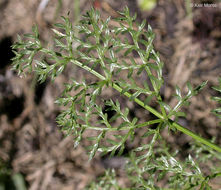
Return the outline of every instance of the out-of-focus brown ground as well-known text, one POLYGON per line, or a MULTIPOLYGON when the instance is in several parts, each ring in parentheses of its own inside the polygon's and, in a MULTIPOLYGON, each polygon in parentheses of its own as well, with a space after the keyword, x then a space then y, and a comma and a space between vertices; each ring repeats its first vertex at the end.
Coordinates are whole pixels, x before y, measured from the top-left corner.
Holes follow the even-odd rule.
MULTIPOLYGON (((10 59, 13 55, 10 47, 16 39, 16 35, 30 32, 34 23, 38 24, 41 38, 50 43, 52 37, 51 28, 54 23, 61 22, 60 15, 66 15, 69 10, 74 25, 75 17, 74 7, 76 1, 70 0, 63 1, 61 8, 56 0, 51 0, 44 9, 39 10, 40 0, 0 0, 0 116, 0 158, 15 173, 21 173, 24 177, 29 190, 67 190, 82 189, 92 180, 103 174, 105 168, 111 167, 120 168, 124 161, 124 158, 101 159, 98 154, 90 163, 83 143, 77 149, 73 149, 73 139, 70 135, 66 139, 57 126, 55 120, 56 116, 59 112, 59 108, 54 105, 54 100, 61 92, 63 88, 62 84, 70 77, 80 75, 75 70, 67 71, 52 84, 49 80, 42 84, 37 84, 34 77, 20 78, 11 70, 10 59)), ((185 84, 189 80, 194 86, 208 79, 208 86, 196 97, 191 100, 192 104, 187 110, 187 119, 182 119, 180 123, 207 138, 216 137, 217 143, 221 146, 221 132, 216 118, 210 112, 216 105, 209 97, 216 94, 210 88, 216 84, 221 72, 221 5, 217 2, 218 8, 194 8, 192 12, 192 19, 187 16, 184 1, 180 0, 159 0, 156 8, 148 12, 141 12, 135 0, 116 1, 112 0, 102 0, 96 5, 104 17, 110 15, 115 16, 117 10, 122 10, 126 4, 133 13, 137 13, 139 21, 146 19, 152 26, 156 34, 155 47, 161 54, 161 58, 165 64, 164 72, 165 80, 165 87, 162 92, 165 100, 171 105, 175 105, 174 90, 175 84, 186 91, 185 84), (104 2, 108 3, 113 9, 107 9, 104 2)), ((179 149, 188 147, 188 143, 191 139, 179 133, 167 139, 170 143, 176 145, 179 149)), ((135 116, 148 118, 140 107, 134 105, 122 98, 134 112, 135 116)), ((91 2, 86 0, 80 0, 79 9, 81 14, 91 7, 91 2)), ((125 185, 124 174, 121 174, 119 182, 125 185)), ((131 146, 135 147, 139 142, 139 137, 131 146)), ((112 96, 118 96, 115 92, 112 96)), ((138 131, 136 135, 143 133, 138 131)))

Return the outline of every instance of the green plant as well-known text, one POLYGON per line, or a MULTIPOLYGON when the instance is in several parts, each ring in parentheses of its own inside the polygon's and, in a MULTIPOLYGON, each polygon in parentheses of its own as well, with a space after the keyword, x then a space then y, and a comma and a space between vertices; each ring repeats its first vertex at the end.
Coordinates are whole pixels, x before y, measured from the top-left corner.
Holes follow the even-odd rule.
POLYGON ((11 170, 11 169, 8 168, 6 163, 1 160, 0 161, 0 190, 25 190, 27 189, 25 183, 24 177, 19 173, 13 174, 11 170))
POLYGON ((157 3, 157 1, 155 0, 139 0, 138 3, 138 4, 141 9, 141 10, 148 11, 149 11, 155 8, 157 3))
MULTIPOLYGON (((194 189, 192 188, 209 189, 208 180, 220 176, 220 168, 216 167, 207 174, 201 171, 199 164, 209 156, 221 161, 221 148, 212 142, 205 139, 177 123, 179 117, 184 117, 185 113, 180 111, 181 107, 189 104, 189 99, 203 89, 207 81, 194 88, 187 82, 188 93, 183 96, 179 87, 176 88, 177 105, 172 108, 162 100, 160 90, 164 82, 162 74, 163 64, 153 46, 154 35, 150 26, 145 30, 145 20, 140 24, 135 23, 136 16, 131 17, 127 7, 123 12, 119 13, 123 16, 116 19, 120 26, 114 27, 109 25, 110 17, 103 22, 98 11, 91 9, 74 29, 78 30, 81 37, 76 36, 71 23, 68 18, 62 16, 64 23, 54 24, 59 29, 52 29, 55 34, 54 40, 56 48, 44 48, 39 39, 37 27, 33 27, 33 34, 25 34, 26 40, 22 40, 18 35, 18 41, 13 46, 15 56, 13 60, 13 68, 17 70, 19 75, 29 73, 33 71, 37 74, 40 82, 44 81, 49 77, 53 80, 64 71, 68 64, 77 66, 96 77, 93 81, 71 79, 70 83, 64 84, 65 88, 61 96, 55 102, 64 108, 57 118, 57 122, 65 132, 75 137, 75 146, 77 146, 83 138, 91 142, 89 149, 89 160, 93 158, 98 151, 104 154, 119 155, 123 153, 126 142, 134 141, 136 129, 145 128, 144 138, 149 139, 149 143, 136 148, 130 154, 126 169, 131 180, 130 189, 163 189, 159 184, 160 180, 167 179, 164 189, 194 189), (184 161, 178 161, 177 152, 172 153, 161 133, 167 129, 171 131, 180 131, 196 140, 195 151, 197 146, 201 147, 201 152, 195 153, 202 156, 198 163, 191 155, 184 161), (154 115, 155 119, 141 123, 137 117, 130 119, 129 110, 126 105, 121 104, 118 100, 102 99, 102 93, 108 88, 115 89, 121 95, 136 103, 154 115), (151 106, 152 102, 158 103, 160 112, 151 106), (92 131, 93 136, 85 137, 84 135, 87 130, 92 131), (134 54, 138 54, 140 62, 135 61, 134 54), (108 116, 107 111, 112 111, 113 117, 108 116), (138 78, 142 76, 145 80, 139 82, 138 78), (78 43, 77 49, 72 48, 78 43), (42 61, 38 57, 43 57, 42 61)), ((99 184, 92 183, 88 188, 95 189, 121 189, 116 181, 106 184, 108 173, 99 184)), ((113 171, 110 178, 114 179, 113 171)))
MULTIPOLYGON (((221 119, 221 107, 220 107, 218 108, 217 108, 211 111, 220 119, 221 119)), ((221 93, 221 78, 219 78, 219 86, 215 87, 213 87, 214 90, 220 93, 221 93)), ((221 101, 221 97, 219 97, 215 96, 217 97, 212 97, 211 99, 218 102, 220 105, 221 101)))

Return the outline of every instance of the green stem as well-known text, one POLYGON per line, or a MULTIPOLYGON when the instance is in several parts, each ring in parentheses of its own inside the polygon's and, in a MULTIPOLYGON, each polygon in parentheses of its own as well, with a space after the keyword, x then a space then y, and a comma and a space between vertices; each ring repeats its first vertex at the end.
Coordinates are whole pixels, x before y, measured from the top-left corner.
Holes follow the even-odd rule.
POLYGON ((136 125, 136 128, 139 128, 150 125, 162 122, 162 119, 156 119, 154 120, 153 120, 139 124, 136 125))
POLYGON ((94 75, 100 79, 104 81, 105 80, 107 79, 102 75, 97 72, 86 65, 81 63, 82 62, 76 61, 78 60, 71 59, 70 61, 76 65, 84 69, 94 75))
MULTIPOLYGON (((156 116, 161 119, 164 119, 163 115, 162 115, 157 111, 151 107, 145 104, 143 103, 145 102, 143 102, 137 98, 134 98, 134 101, 141 106, 152 113, 156 116)), ((122 88, 117 85, 117 84, 114 83, 113 82, 112 87, 121 93, 123 90, 122 88)), ((124 92, 126 93, 122 93, 129 98, 133 95, 127 92, 124 92)))
MULTIPOLYGON (((123 131, 127 130, 130 130, 134 127, 123 127, 119 129, 118 127, 112 128, 106 128, 91 126, 87 124, 88 125, 82 125, 84 128, 84 126, 90 129, 96 130, 99 131, 117 131, 121 130, 121 131, 125 130, 123 131)), ((162 120, 160 119, 157 119, 153 120, 139 124, 138 124, 133 128, 137 128, 135 129, 140 128, 146 126, 152 125, 155 124, 162 122, 162 120)))
POLYGON ((74 24, 76 25, 77 24, 79 19, 80 14, 79 10, 80 12, 80 4, 79 0, 75 0, 74 3, 74 24))
POLYGON ((173 126, 178 130, 184 133, 189 136, 190 136, 196 140, 206 145, 215 150, 219 152, 221 152, 221 147, 217 146, 216 144, 212 143, 204 138, 194 133, 188 129, 171 120, 168 121, 172 123, 172 127, 173 126))
MULTIPOLYGON (((169 122, 178 130, 198 141, 202 143, 219 152, 221 152, 221 147, 217 146, 216 144, 212 143, 204 138, 198 135, 186 128, 173 121, 170 119, 167 121, 162 114, 157 111, 153 108, 145 104, 144 103, 144 102, 137 98, 134 98, 134 101, 141 106, 153 114, 160 119, 165 121, 165 122, 169 122)), ((101 80, 106 80, 106 78, 105 77, 89 67, 76 60, 71 60, 71 62, 80 67, 86 70, 97 77, 101 80)), ((112 83, 112 87, 121 93, 123 90, 121 87, 114 83, 112 83)), ((125 93, 122 93, 129 98, 133 95, 125 91, 125 93)))

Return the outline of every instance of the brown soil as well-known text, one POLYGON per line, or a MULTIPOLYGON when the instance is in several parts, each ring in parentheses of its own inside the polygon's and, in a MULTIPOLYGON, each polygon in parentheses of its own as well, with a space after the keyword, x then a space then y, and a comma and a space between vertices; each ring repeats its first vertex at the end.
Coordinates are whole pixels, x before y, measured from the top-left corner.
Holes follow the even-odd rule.
MULTIPOLYGON (((124 162, 124 158, 103 158, 98 155, 90 163, 84 146, 88 144, 83 142, 77 149, 73 149, 73 140, 71 136, 65 138, 57 126, 55 121, 60 109, 54 104, 54 100, 58 97, 63 88, 62 84, 71 76, 79 74, 75 71, 67 72, 52 83, 48 80, 42 84, 37 84, 35 77, 30 76, 21 79, 11 70, 10 59, 14 56, 10 47, 16 39, 17 34, 22 34, 30 32, 33 24, 38 24, 42 41, 50 43, 52 37, 50 29, 54 23, 61 21, 60 15, 66 15, 70 10, 70 17, 75 21, 74 0, 65 0, 60 7, 57 0, 51 0, 44 9, 39 10, 40 0, 0 0, 0 54, 1 58, 0 67, 0 158, 14 173, 22 173, 29 190, 67 190, 82 189, 92 180, 103 174, 105 168, 113 167, 120 169, 124 162)), ((165 80, 165 86, 162 91, 163 98, 171 105, 175 105, 174 86, 178 85, 185 93, 185 84, 189 80, 194 86, 208 79, 208 85, 199 96, 193 98, 187 110, 187 119, 179 120, 183 125, 209 139, 216 137, 216 142, 221 146, 221 132, 216 118, 209 113, 216 105, 209 97, 216 94, 210 88, 217 84, 221 71, 221 4, 217 2, 218 8, 193 8, 192 19, 187 15, 184 0, 159 0, 155 9, 148 12, 141 12, 135 0, 126 0, 122 1, 106 0, 113 10, 102 7, 103 0, 99 0, 96 5, 105 17, 109 15, 115 16, 117 10, 122 10, 126 4, 133 13, 137 13, 139 21, 146 19, 151 25, 156 33, 155 46, 165 64, 164 72, 165 80)), ((183 134, 177 133, 167 139, 172 144, 177 144, 175 148, 184 149, 188 148, 190 139, 183 134)), ((121 97, 132 110, 133 115, 141 118, 147 115, 139 106, 133 105, 121 97)), ((91 1, 80 0, 80 15, 91 7, 91 1)), ((139 138, 132 145, 128 145, 128 149, 135 147, 140 143, 139 138)), ((125 184, 124 175, 121 171, 120 183, 125 184)), ((143 131, 137 131, 138 137, 143 131)), ((115 92, 112 96, 119 96, 115 92)), ((79 73, 87 76, 87 73, 79 73)))

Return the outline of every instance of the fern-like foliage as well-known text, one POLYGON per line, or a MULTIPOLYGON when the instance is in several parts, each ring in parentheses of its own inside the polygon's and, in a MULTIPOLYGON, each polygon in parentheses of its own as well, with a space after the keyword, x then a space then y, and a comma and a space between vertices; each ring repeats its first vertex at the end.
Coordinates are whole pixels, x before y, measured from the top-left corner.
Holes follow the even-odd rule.
MULTIPOLYGON (((181 161, 177 158, 178 152, 171 154, 165 141, 159 136, 158 141, 161 145, 161 146, 157 143, 152 140, 150 144, 136 148, 135 150, 131 152, 128 163, 126 167, 128 174, 129 179, 131 180, 133 189, 213 189, 211 185, 210 180, 221 176, 220 169, 220 158, 221 154, 213 151, 207 147, 203 145, 194 143, 192 147, 194 158, 190 154, 185 160, 181 161), (214 161, 218 165, 214 164, 211 168, 209 161, 210 159, 214 161), (201 169, 201 164, 208 167, 206 172, 201 169), (145 153, 140 155, 136 153, 141 151, 145 153)), ((156 137, 155 133, 152 137, 156 137)))
POLYGON ((95 182, 95 181, 90 184, 87 188, 86 186, 86 190, 129 190, 128 188, 124 188, 120 187, 120 186, 116 179, 116 174, 114 170, 107 170, 104 175, 105 176, 103 176, 99 178, 99 182, 95 182))
POLYGON ((119 27, 113 27, 109 26, 110 17, 104 21, 100 18, 99 13, 93 9, 85 14, 84 19, 80 21, 80 25, 74 28, 84 37, 80 38, 74 36, 73 28, 68 18, 63 17, 64 23, 55 24, 56 27, 65 31, 63 34, 59 30, 53 29, 56 35, 55 40, 55 44, 57 51, 42 47, 36 27, 33 28, 34 35, 31 34, 25 35, 29 41, 22 41, 19 37, 19 41, 12 47, 21 51, 15 52, 16 56, 13 60, 14 68, 21 73, 35 71, 39 77, 39 81, 43 82, 47 77, 51 77, 52 80, 64 70, 68 63, 74 64, 83 68, 98 77, 99 80, 89 83, 73 79, 70 84, 65 84, 65 89, 61 97, 57 99, 56 103, 65 106, 65 110, 57 117, 57 122, 66 131, 76 136, 75 143, 76 147, 82 138, 83 134, 86 130, 98 130, 100 135, 93 137, 86 138, 94 142, 90 152, 90 159, 94 156, 97 151, 105 153, 111 152, 112 156, 120 148, 119 155, 123 151, 126 140, 134 135, 134 130, 139 127, 144 127, 150 124, 158 123, 164 121, 159 119, 142 124, 138 124, 138 119, 134 117, 131 121, 128 117, 129 112, 128 108, 122 109, 118 101, 109 100, 104 103, 117 113, 109 120, 107 114, 104 113, 102 105, 98 105, 97 99, 100 98, 102 90, 106 87, 112 87, 129 97, 131 101, 143 94, 147 96, 143 104, 147 106, 151 98, 156 97, 158 101, 162 101, 159 94, 160 88, 163 84, 162 71, 163 64, 160 60, 158 55, 153 48, 152 42, 154 37, 151 27, 148 25, 148 31, 144 30, 145 22, 137 26, 138 30, 134 29, 134 22, 136 17, 130 17, 128 9, 121 13, 122 17, 118 19, 119 27), (103 147, 100 143, 105 137, 108 132, 120 130, 125 131, 124 135, 119 136, 115 136, 115 139, 106 139, 110 146, 103 147), (143 86, 138 86, 135 77, 139 76, 144 71, 151 81, 151 88, 146 81, 143 86), (138 54, 142 62, 139 65, 133 58, 134 51, 138 54), (46 58, 43 60, 33 60, 35 55, 39 53, 46 58), (111 125, 116 119, 121 119, 122 123, 118 126, 111 125), (92 121, 97 115, 100 119, 96 125, 92 125, 92 121), (73 46, 75 42, 79 43, 78 47, 74 51, 73 46), (125 78, 121 73, 126 70, 128 74, 125 78), (134 41, 129 41, 130 36, 134 41), (78 92, 73 96, 73 91, 78 92), (145 47, 141 48, 141 44, 145 47))
MULTIPOLYGON (((120 17, 114 21, 119 25, 113 26, 110 23, 111 18, 104 20, 101 19, 99 12, 92 9, 86 13, 78 26, 73 27, 68 18, 62 17, 64 22, 55 24, 56 29, 52 29, 55 34, 54 40, 55 48, 44 48, 40 41, 37 27, 33 27, 33 34, 24 35, 27 39, 23 40, 18 36, 18 42, 13 45, 14 52, 16 56, 13 59, 13 67, 21 74, 29 73, 33 71, 37 74, 40 82, 45 81, 49 77, 53 80, 66 69, 68 64, 80 67, 96 77, 95 81, 80 80, 78 76, 73 76, 69 83, 64 84, 64 90, 61 96, 55 102, 64 108, 57 118, 58 123, 66 133, 74 136, 75 140, 75 147, 84 138, 91 142, 89 149, 89 159, 93 158, 98 151, 104 154, 121 155, 124 150, 126 141, 134 141, 135 130, 139 128, 145 128, 146 132, 142 138, 149 138, 150 142, 134 150, 130 157, 130 162, 127 167, 132 181, 131 186, 137 189, 159 189, 155 184, 156 180, 160 180, 169 173, 174 173, 169 178, 171 187, 176 188, 186 187, 186 189, 197 186, 204 183, 205 178, 198 166, 193 160, 190 155, 184 164, 180 163, 169 152, 166 147, 158 147, 162 140, 161 131, 169 125, 169 129, 178 130, 190 136, 213 149, 221 152, 221 148, 180 125, 176 122, 178 117, 186 115, 179 110, 183 105, 187 105, 190 98, 198 93, 206 84, 205 82, 195 88, 188 83, 188 93, 182 96, 180 88, 176 86, 176 96, 178 100, 177 105, 173 108, 163 101, 160 94, 160 90, 164 82, 162 74, 163 64, 158 53, 154 49, 153 44, 154 34, 149 24, 146 28, 145 20, 140 24, 135 22, 136 16, 130 16, 129 9, 125 8, 120 17), (118 91, 120 95, 124 95, 131 101, 135 102, 153 114, 158 118, 141 123, 137 117, 129 118, 129 110, 126 105, 122 106, 118 100, 104 100, 102 94, 105 88, 112 88, 118 91), (151 101, 157 102, 159 106, 159 111, 150 106, 151 101), (113 111, 113 115, 110 119, 105 111, 113 111), (147 128, 154 123, 157 127, 154 129, 147 128), (90 132, 91 136, 84 136, 86 131, 90 132), (74 30, 78 31, 80 35, 76 36, 74 30), (139 78, 143 79, 141 84, 139 78), (102 108, 107 106, 108 110, 102 108)), ((114 186, 119 189, 117 184, 112 180, 106 187, 114 186)), ((107 181, 108 174, 104 180, 107 181)), ((97 186, 103 187, 101 183, 97 186)), ((98 187, 93 185, 95 189, 98 187)))
MULTIPOLYGON (((219 107, 213 110, 212 111, 220 120, 221 118, 221 107, 219 107)), ((221 78, 219 78, 219 85, 215 87, 212 88, 219 93, 221 93, 221 78)), ((221 101, 221 97, 215 96, 216 97, 212 97, 211 99, 219 103, 220 105, 221 101)), ((220 124, 221 126, 221 121, 220 124)))

